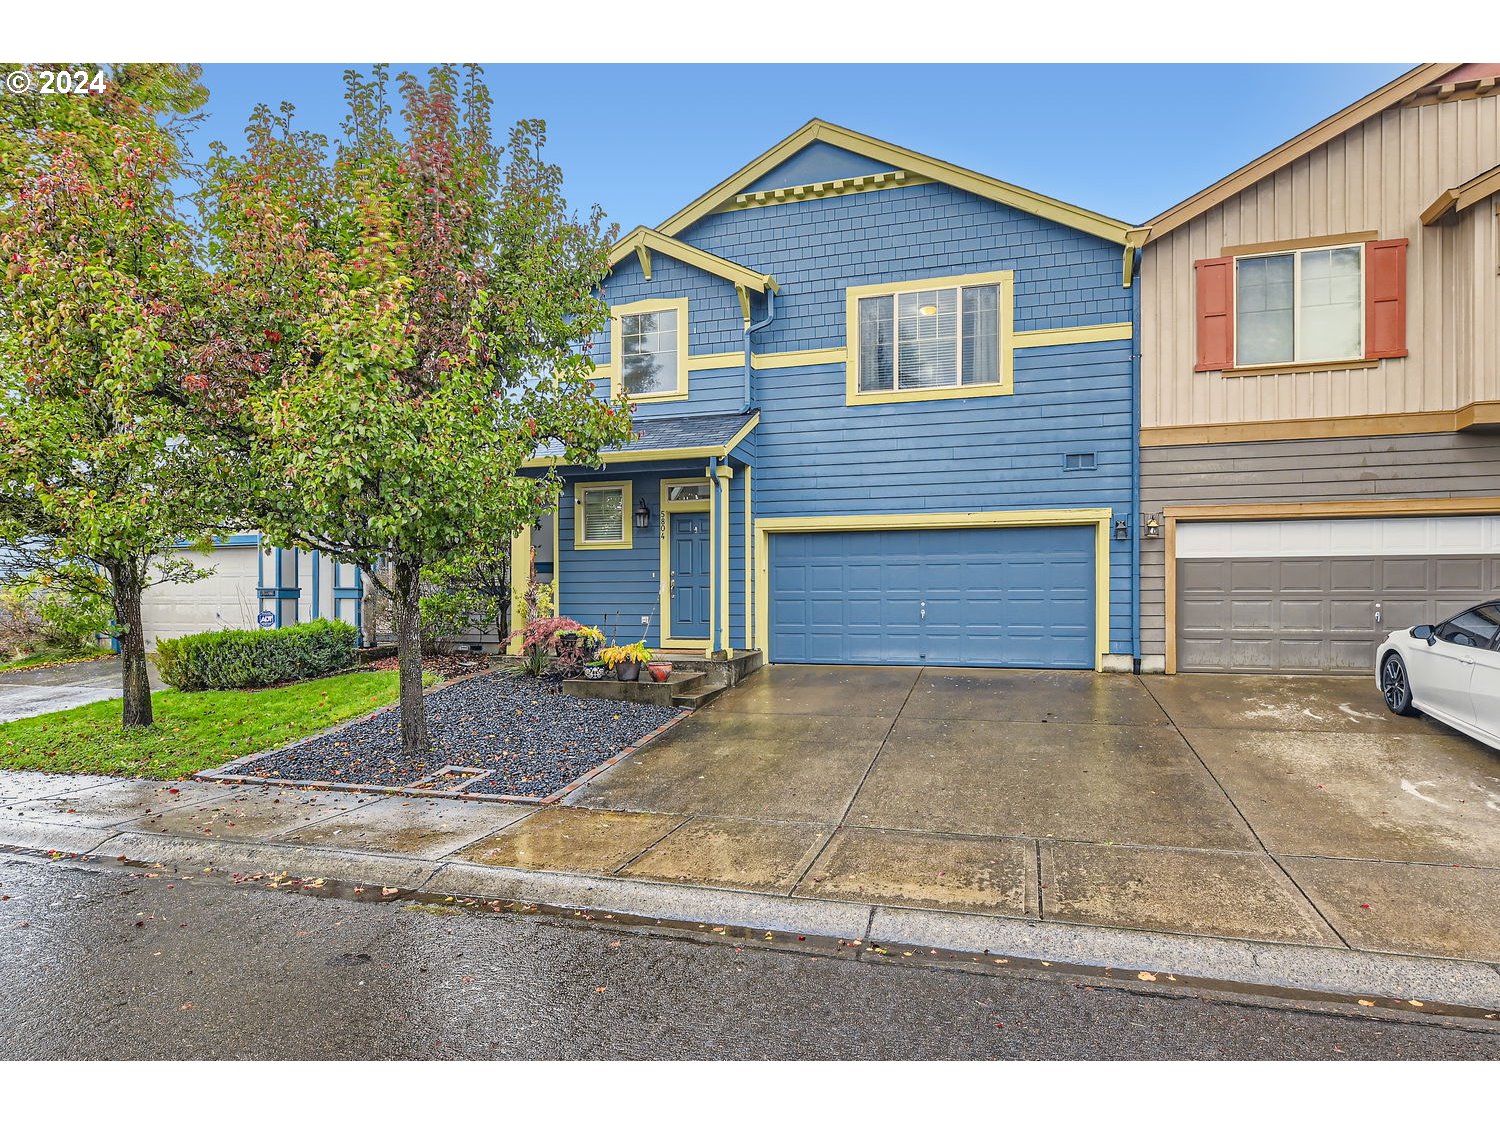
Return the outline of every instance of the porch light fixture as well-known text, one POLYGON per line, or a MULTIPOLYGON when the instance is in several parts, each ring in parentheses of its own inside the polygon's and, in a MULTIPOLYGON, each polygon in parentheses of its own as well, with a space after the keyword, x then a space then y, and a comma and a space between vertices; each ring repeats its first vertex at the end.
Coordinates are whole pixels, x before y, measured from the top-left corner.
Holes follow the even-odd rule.
POLYGON ((1114 525, 1114 538, 1120 541, 1129 540, 1129 526, 1127 520, 1117 520, 1114 525))
POLYGON ((1160 537, 1161 531, 1161 519, 1159 515, 1147 514, 1144 526, 1144 537, 1150 539, 1155 539, 1160 537))
POLYGON ((639 529, 645 529, 650 526, 651 514, 646 502, 644 498, 640 498, 637 503, 634 514, 635 527, 639 529))

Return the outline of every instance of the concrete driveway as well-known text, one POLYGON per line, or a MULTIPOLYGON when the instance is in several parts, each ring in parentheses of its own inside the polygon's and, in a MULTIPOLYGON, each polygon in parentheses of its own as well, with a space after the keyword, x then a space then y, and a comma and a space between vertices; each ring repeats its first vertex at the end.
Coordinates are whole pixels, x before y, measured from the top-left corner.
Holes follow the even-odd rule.
POLYGON ((1390 717, 1371 682, 1350 678, 1191 676, 1147 678, 1058 672, 771 666, 557 805, 538 810, 460 854, 485 863, 754 890, 773 894, 975 912, 1116 927, 1488 960, 1500 952, 1500 755, 1429 720, 1390 717))
MULTIPOLYGON (((0 724, 33 715, 58 711, 105 699, 117 698, 122 695, 121 674, 118 657, 49 667, 0 673, 0 724)), ((157 690, 162 686, 153 665, 149 671, 152 689, 157 690)))

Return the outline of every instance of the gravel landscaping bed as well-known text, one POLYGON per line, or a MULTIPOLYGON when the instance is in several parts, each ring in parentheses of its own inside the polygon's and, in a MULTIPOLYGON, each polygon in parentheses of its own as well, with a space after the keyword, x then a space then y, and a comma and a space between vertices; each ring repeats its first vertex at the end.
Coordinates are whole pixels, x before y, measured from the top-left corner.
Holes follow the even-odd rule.
POLYGON ((224 767, 224 775, 297 781, 404 787, 445 768, 489 769, 495 772, 463 788, 464 793, 542 798, 556 792, 684 712, 676 708, 565 696, 546 682, 502 672, 469 678, 428 693, 425 704, 434 746, 421 757, 409 757, 400 750, 399 711, 395 708, 251 761, 224 767))

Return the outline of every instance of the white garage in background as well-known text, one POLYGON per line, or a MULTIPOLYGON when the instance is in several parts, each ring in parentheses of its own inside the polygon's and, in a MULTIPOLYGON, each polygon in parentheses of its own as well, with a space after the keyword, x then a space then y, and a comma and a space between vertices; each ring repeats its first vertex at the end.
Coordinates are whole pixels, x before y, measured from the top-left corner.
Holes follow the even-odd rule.
POLYGON ((1500 515, 1262 520, 1193 520, 1185 507, 1174 510, 1176 669, 1181 671, 1270 672, 1372 672, 1377 644, 1392 629, 1436 623, 1474 604, 1500 596, 1500 515))
POLYGON ((195 583, 167 583, 149 588, 144 594, 142 608, 143 631, 148 649, 154 648, 158 639, 170 639, 193 633, 226 628, 252 628, 256 627, 258 561, 259 549, 253 544, 216 547, 212 552, 180 552, 181 556, 199 568, 213 568, 214 574, 195 583))

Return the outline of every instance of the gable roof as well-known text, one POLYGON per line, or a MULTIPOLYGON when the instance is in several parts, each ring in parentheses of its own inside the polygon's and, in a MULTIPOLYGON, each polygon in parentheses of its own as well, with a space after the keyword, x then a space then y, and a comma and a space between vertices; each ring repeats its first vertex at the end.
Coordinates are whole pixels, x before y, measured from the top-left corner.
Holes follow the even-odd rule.
POLYGON ((612 247, 609 259, 610 269, 633 253, 639 256, 647 281, 651 278, 650 252, 654 250, 677 260, 728 280, 738 287, 765 293, 767 289, 780 293, 779 285, 771 274, 763 274, 645 226, 638 226, 612 247))
POLYGON ((666 220, 656 229, 672 236, 729 202, 768 172, 814 142, 822 141, 1014 208, 1123 245, 1129 224, 815 118, 666 220))
POLYGON ((1461 65, 1453 63, 1421 64, 1253 161, 1159 215, 1138 229, 1137 246, 1152 241, 1181 226, 1338 136, 1438 81, 1461 65))
POLYGON ((1449 214, 1464 210, 1496 193, 1500 193, 1500 164, 1459 185, 1446 190, 1422 212, 1421 219, 1424 226, 1434 225, 1449 214))

